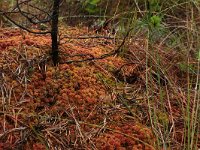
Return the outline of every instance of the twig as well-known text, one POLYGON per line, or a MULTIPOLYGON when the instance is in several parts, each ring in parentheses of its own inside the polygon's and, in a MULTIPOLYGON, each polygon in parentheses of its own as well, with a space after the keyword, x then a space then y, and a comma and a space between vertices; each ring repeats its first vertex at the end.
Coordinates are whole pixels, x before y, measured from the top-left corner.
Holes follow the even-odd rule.
POLYGON ((6 133, 0 134, 0 139, 1 139, 7 135, 13 132, 16 132, 21 131, 27 129, 27 127, 21 127, 17 128, 14 128, 5 132, 6 133))
POLYGON ((113 36, 103 36, 97 35, 95 36, 81 36, 77 37, 65 36, 60 39, 61 40, 66 39, 64 38, 71 39, 100 39, 98 38, 107 39, 112 39, 110 40, 115 39, 119 39, 113 36))
POLYGON ((113 51, 109 53, 104 54, 98 57, 93 57, 92 55, 92 57, 80 60, 71 60, 64 62, 60 62, 60 64, 65 64, 78 63, 83 62, 96 60, 100 60, 111 56, 115 55, 119 53, 123 45, 125 44, 126 40, 128 37, 130 33, 134 28, 130 28, 123 39, 123 40, 116 50, 113 51))
POLYGON ((5 13, 0 10, 0 13, 7 19, 12 23, 18 27, 30 33, 39 34, 50 34, 51 32, 50 31, 40 32, 33 31, 19 24, 10 18, 7 14, 8 13, 5 13))

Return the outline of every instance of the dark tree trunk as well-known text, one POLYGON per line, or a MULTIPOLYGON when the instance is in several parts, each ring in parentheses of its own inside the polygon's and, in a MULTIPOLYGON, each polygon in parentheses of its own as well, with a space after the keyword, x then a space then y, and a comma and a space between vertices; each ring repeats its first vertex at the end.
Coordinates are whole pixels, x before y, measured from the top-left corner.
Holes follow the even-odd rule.
POLYGON ((58 24, 59 10, 60 0, 54 0, 53 8, 52 21, 51 33, 52 43, 52 60, 55 67, 59 62, 59 55, 58 40, 58 24))

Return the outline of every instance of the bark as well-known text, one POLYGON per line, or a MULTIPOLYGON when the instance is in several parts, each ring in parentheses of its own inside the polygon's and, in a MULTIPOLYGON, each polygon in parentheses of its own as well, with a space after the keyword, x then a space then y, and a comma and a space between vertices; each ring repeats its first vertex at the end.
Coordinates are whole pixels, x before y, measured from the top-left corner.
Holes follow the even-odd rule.
POLYGON ((60 0, 54 0, 53 8, 52 19, 51 35, 52 41, 52 59, 54 66, 58 65, 59 61, 59 55, 58 40, 58 24, 59 10, 60 0))

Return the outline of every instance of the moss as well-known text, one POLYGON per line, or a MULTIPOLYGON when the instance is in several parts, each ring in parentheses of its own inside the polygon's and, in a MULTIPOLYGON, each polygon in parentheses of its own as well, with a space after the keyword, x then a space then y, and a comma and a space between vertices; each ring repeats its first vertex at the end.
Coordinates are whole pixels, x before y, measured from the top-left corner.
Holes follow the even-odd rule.
POLYGON ((35 69, 35 68, 30 66, 29 68, 28 66, 28 73, 30 76, 34 73, 35 69))
POLYGON ((107 65, 106 68, 109 72, 112 72, 117 68, 113 65, 107 65))
POLYGON ((168 114, 165 112, 161 112, 161 111, 157 113, 158 121, 159 122, 163 124, 163 125, 167 125, 169 122, 168 114))
POLYGON ((110 78, 104 75, 100 72, 98 72, 97 74, 96 72, 96 77, 103 83, 109 85, 109 86, 114 87, 117 85, 117 82, 110 78))
POLYGON ((64 77, 69 78, 71 77, 73 73, 71 71, 67 70, 63 73, 64 77))

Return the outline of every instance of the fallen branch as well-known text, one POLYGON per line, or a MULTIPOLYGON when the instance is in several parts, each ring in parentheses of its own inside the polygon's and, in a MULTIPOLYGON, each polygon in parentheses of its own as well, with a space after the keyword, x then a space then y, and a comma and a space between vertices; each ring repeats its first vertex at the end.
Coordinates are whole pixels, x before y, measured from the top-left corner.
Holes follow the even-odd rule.
POLYGON ((128 38, 130 33, 134 28, 130 28, 123 39, 123 40, 116 50, 113 50, 112 52, 104 54, 98 57, 90 56, 92 57, 80 60, 69 60, 64 62, 60 62, 60 64, 65 64, 78 63, 82 62, 91 61, 100 60, 105 58, 110 57, 119 53, 121 49, 125 43, 127 38, 128 38))
POLYGON ((99 38, 106 39, 119 39, 113 36, 103 36, 97 35, 95 36, 83 36, 75 37, 67 36, 61 37, 63 38, 59 40, 62 40, 66 38, 69 39, 101 39, 99 38))

